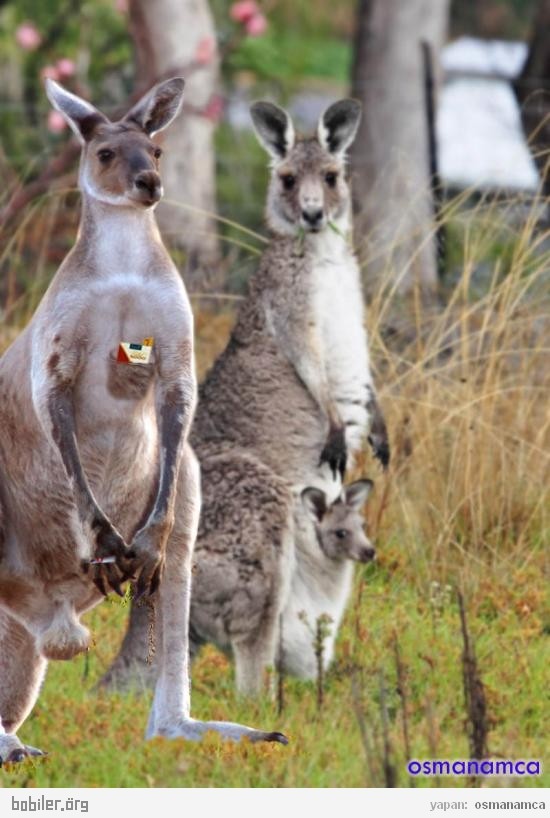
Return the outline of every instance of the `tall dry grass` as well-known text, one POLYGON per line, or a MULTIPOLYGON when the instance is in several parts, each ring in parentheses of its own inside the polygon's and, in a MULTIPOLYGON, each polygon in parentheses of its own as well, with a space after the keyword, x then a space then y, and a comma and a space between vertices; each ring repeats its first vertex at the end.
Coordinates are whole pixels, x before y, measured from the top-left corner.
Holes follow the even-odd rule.
POLYGON ((419 568, 447 579, 472 578, 472 566, 501 567, 512 561, 516 567, 529 562, 533 550, 548 533, 550 436, 549 390, 550 384, 550 237, 537 220, 541 208, 536 202, 518 226, 515 202, 481 201, 470 212, 452 215, 462 219, 463 247, 462 273, 441 309, 427 308, 416 298, 406 326, 397 330, 397 339, 386 331, 391 318, 395 279, 382 281, 369 311, 369 324, 381 395, 394 442, 394 461, 389 475, 384 479, 374 520, 386 539, 399 532, 400 545, 419 568), (486 267, 485 293, 474 296, 473 274, 490 246, 500 240, 503 230, 508 233, 508 270, 503 270, 499 257, 486 267))

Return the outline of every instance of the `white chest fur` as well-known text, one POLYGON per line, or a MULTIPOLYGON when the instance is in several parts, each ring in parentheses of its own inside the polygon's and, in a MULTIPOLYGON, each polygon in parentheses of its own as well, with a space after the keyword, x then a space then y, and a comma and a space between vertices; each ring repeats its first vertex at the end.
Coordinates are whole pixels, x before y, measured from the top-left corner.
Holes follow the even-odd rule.
POLYGON ((352 452, 360 447, 367 426, 368 416, 365 406, 369 398, 368 388, 371 382, 367 334, 364 325, 364 310, 358 265, 344 238, 332 232, 321 238, 316 248, 313 277, 314 291, 314 314, 322 340, 326 372, 331 392, 337 404, 343 421, 348 424, 347 438, 349 447, 352 452))
MULTIPOLYGON (((371 377, 367 335, 364 325, 364 310, 358 265, 345 240, 339 235, 329 231, 315 238, 313 262, 313 315, 321 339, 325 371, 331 393, 346 428, 347 449, 351 455, 362 446, 369 418, 366 406, 370 396, 371 377)), ((325 557, 320 548, 312 524, 297 498, 295 522, 296 566, 292 579, 291 589, 283 616, 283 637, 284 661, 288 671, 302 678, 314 678, 317 670, 314 642, 317 623, 322 615, 329 617, 328 634, 324 641, 324 665, 328 665, 333 657, 335 639, 350 592, 353 576, 353 565, 349 560, 338 563, 325 557)), ((323 489, 331 501, 338 495, 342 485, 324 470, 312 474, 310 484, 323 489)))
POLYGON ((326 617, 323 642, 323 664, 327 668, 333 657, 335 640, 345 609, 353 578, 353 564, 349 561, 336 562, 328 559, 321 553, 313 528, 300 513, 296 520, 296 567, 293 574, 290 593, 283 614, 282 622, 283 632, 282 639, 284 664, 288 672, 300 678, 315 678, 317 671, 317 659, 315 651, 316 632, 321 617, 326 617))

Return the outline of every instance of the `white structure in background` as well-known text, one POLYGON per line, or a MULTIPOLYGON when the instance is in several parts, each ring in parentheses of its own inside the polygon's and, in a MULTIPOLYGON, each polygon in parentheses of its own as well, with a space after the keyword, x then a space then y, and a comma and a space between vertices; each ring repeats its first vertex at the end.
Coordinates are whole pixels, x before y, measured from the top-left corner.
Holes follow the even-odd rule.
MULTIPOLYGON (((445 185, 452 188, 535 192, 540 181, 523 132, 519 107, 511 83, 520 73, 527 55, 527 45, 523 43, 462 37, 443 47, 440 57, 444 80, 438 100, 437 117, 437 134, 440 174, 445 185)), ((342 90, 338 89, 333 92, 304 90, 294 95, 289 105, 290 113, 306 131, 313 131, 320 115, 342 90)), ((236 92, 228 102, 226 113, 227 120, 236 131, 251 130, 249 92, 245 89, 236 92)))
POLYGON ((443 182, 448 186, 461 189, 470 187, 512 190, 535 191, 540 180, 523 133, 519 107, 511 83, 520 73, 527 55, 527 45, 518 42, 488 41, 467 37, 463 37, 447 45, 441 52, 441 64, 444 74, 444 83, 438 103, 437 128, 440 172, 443 182))

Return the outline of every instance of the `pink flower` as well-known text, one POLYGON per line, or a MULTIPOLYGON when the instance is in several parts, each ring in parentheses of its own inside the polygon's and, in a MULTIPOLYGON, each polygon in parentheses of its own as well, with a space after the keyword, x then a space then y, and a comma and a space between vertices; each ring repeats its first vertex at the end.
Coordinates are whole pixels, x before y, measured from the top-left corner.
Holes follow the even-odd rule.
POLYGON ((217 94, 212 95, 202 112, 203 116, 212 122, 215 123, 219 122, 222 116, 224 107, 223 98, 217 94))
POLYGON ((255 0, 240 0, 240 2, 233 3, 230 9, 230 15, 232 19, 240 23, 246 23, 257 14, 259 13, 259 9, 255 0))
POLYGON ((73 76, 76 70, 76 66, 73 60, 66 58, 60 58, 56 64, 57 71, 60 78, 67 78, 73 76))
POLYGON ((200 40, 197 46, 194 57, 195 61, 202 65, 205 65, 209 63, 214 59, 216 51, 216 42, 214 38, 208 35, 200 40))
POLYGON ((51 110, 48 115, 47 123, 47 127, 50 132, 54 134, 60 134, 66 129, 67 125, 66 120, 60 112, 56 110, 51 110))
POLYGON ((42 36, 34 24, 34 23, 28 21, 23 23, 16 29, 15 38, 18 45, 23 49, 27 51, 33 51, 37 49, 42 40, 42 36))
POLYGON ((128 11, 128 0, 115 0, 115 9, 121 14, 126 14, 128 11))
POLYGON ((59 80, 60 76, 59 70, 56 66, 50 65, 46 65, 41 69, 40 74, 43 81, 47 78, 55 80, 59 80))
POLYGON ((245 25, 245 29, 247 34, 252 37, 260 36, 266 31, 268 24, 266 17, 262 13, 257 13, 248 20, 245 25))

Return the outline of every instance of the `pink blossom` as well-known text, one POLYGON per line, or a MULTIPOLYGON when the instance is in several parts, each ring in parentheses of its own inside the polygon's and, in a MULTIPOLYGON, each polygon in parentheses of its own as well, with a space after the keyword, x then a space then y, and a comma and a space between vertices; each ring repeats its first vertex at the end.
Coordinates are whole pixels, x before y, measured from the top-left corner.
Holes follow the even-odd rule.
POLYGON ((216 51, 216 42, 214 38, 210 36, 208 36, 201 39, 198 44, 195 53, 195 61, 202 65, 205 65, 209 63, 214 59, 216 51))
POLYGON ((266 17, 260 13, 256 13, 246 22, 245 27, 246 32, 249 36, 254 37, 261 36, 266 31, 268 24, 266 17))
POLYGON ((128 0, 115 0, 115 9, 121 14, 126 14, 128 11, 128 0))
POLYGON ((259 13, 259 9, 255 0, 240 0, 240 2, 234 2, 230 9, 230 15, 232 19, 240 23, 245 23, 259 13))
POLYGON ((61 58, 56 62, 56 67, 60 78, 67 78, 73 76, 76 70, 76 66, 73 60, 66 58, 61 58))
POLYGON ((41 69, 40 74, 43 81, 47 78, 52 79, 56 81, 60 79, 60 75, 59 71, 57 67, 52 65, 46 65, 41 69))
POLYGON ((23 49, 27 51, 33 51, 37 49, 42 40, 42 36, 34 24, 33 22, 28 21, 23 23, 16 29, 15 38, 18 45, 23 49))
POLYGON ((66 129, 67 125, 66 120, 60 112, 56 110, 51 110, 48 115, 47 124, 48 129, 51 133, 58 134, 62 133, 66 129))
POLYGON ((203 116, 212 122, 215 123, 219 122, 222 116, 224 107, 223 99, 219 94, 213 94, 202 112, 203 116))

